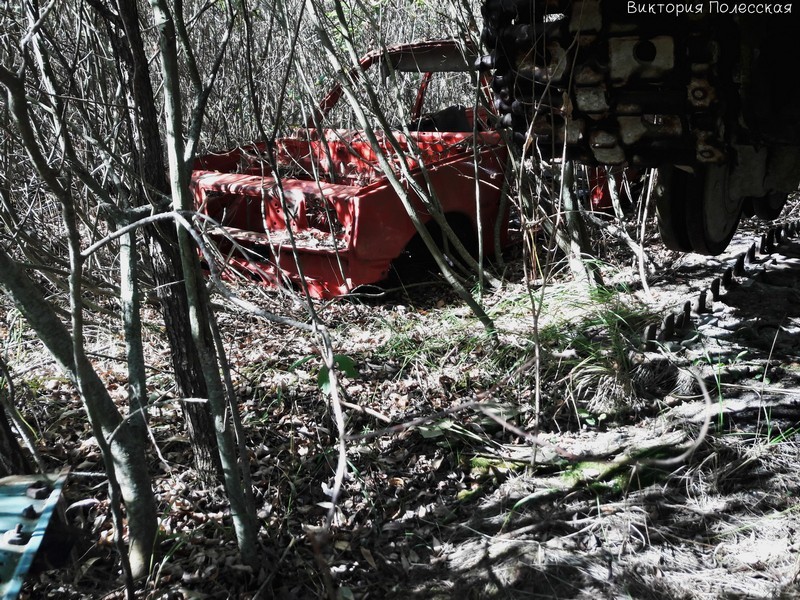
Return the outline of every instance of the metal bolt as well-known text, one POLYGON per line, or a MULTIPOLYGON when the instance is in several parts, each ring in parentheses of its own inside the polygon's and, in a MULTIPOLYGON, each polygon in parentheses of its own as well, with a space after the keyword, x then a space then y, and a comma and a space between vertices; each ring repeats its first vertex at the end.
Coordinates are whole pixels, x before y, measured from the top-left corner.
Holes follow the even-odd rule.
POLYGON ((755 241, 749 248, 746 255, 748 263, 750 264, 754 264, 755 262, 757 249, 755 241))
POLYGON ((20 523, 18 523, 13 530, 6 531, 3 536, 3 540, 10 545, 25 545, 29 536, 24 534, 22 530, 24 526, 20 523))
POLYGON ((643 335, 645 343, 645 351, 654 351, 656 347, 655 343, 657 336, 657 325, 653 323, 647 326, 644 331, 643 335))
POLYGON ((26 495, 30 498, 39 500, 47 498, 50 494, 52 490, 51 486, 47 482, 39 481, 29 486, 26 491, 26 495))
POLYGON ((740 254, 736 259, 734 264, 733 271, 736 276, 743 276, 746 274, 745 267, 745 254, 740 254))
POLYGON ((40 513, 36 512, 36 508, 33 508, 33 504, 30 504, 22 510, 22 519, 31 519, 31 520, 39 518, 40 513))
POLYGON ((724 272, 722 278, 722 286, 726 289, 730 288, 733 283, 733 271, 731 267, 728 267, 724 272))
POLYGON ((771 254, 770 243, 765 233, 761 235, 760 242, 760 254, 771 254))
POLYGON ((21 513, 23 518, 32 520, 37 518, 41 515, 34 509, 33 505, 28 505, 21 513))
POLYGON ((675 314, 668 314, 662 322, 662 332, 665 340, 673 336, 675 331, 675 314))
POLYGON ((692 307, 694 311, 698 314, 700 314, 708 312, 709 292, 711 290, 702 290, 698 295, 694 301, 692 307))
POLYGON ((711 283, 710 289, 713 301, 719 300, 720 296, 720 288, 721 282, 720 278, 715 278, 711 283))

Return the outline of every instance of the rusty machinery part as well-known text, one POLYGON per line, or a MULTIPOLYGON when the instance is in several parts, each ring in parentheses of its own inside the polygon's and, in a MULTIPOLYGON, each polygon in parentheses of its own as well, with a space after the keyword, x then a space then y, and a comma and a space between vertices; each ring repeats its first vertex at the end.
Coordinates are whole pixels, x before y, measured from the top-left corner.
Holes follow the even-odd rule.
MULTIPOLYGON (((643 331, 644 350, 651 351, 657 350, 658 346, 682 331, 685 333, 695 328, 692 319, 703 314, 713 312, 713 303, 724 300, 724 294, 739 285, 751 285, 759 275, 787 268, 787 250, 791 254, 800 233, 800 221, 796 221, 771 226, 758 240, 754 239, 746 251, 741 252, 721 263, 713 271, 717 274, 709 281, 692 280, 692 288, 700 293, 691 293, 681 306, 676 307, 662 314, 661 321, 648 324, 643 331)), ((775 278, 778 287, 790 285, 789 280, 775 278)), ((788 258, 790 263, 795 259, 788 258)))
POLYGON ((485 23, 481 41, 490 52, 477 66, 493 71, 492 86, 501 125, 511 129, 518 145, 547 159, 562 157, 587 164, 659 167, 661 183, 659 219, 665 244, 677 250, 714 254, 722 252, 736 229, 743 206, 764 219, 778 217, 787 194, 797 189, 800 178, 800 141, 799 78, 788 75, 780 65, 800 62, 799 17, 788 13, 769 17, 722 14, 707 3, 695 3, 702 9, 690 14, 642 14, 630 9, 632 3, 591 0, 486 0, 482 7, 485 23))

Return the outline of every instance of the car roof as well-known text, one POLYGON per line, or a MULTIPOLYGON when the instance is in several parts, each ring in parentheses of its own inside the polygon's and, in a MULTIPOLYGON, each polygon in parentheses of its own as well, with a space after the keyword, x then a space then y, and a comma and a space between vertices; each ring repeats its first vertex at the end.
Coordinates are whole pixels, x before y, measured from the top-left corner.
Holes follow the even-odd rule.
POLYGON ((402 72, 444 72, 475 71, 475 60, 478 56, 477 49, 472 45, 456 39, 444 39, 401 44, 370 52, 363 57, 360 62, 362 68, 366 68, 375 63, 380 63, 384 69, 388 60, 393 69, 402 72))

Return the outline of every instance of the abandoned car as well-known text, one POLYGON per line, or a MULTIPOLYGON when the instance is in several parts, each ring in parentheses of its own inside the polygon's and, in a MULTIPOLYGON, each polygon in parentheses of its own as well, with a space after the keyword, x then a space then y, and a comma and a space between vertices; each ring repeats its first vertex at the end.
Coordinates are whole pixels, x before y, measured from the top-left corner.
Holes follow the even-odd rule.
POLYGON ((474 108, 456 104, 428 111, 425 100, 434 79, 446 73, 457 73, 472 86, 473 99, 476 93, 475 54, 456 41, 448 40, 402 45, 367 54, 348 78, 357 85, 361 74, 377 66, 384 73, 419 73, 417 91, 409 111, 407 127, 352 130, 322 127, 345 91, 340 83, 333 87, 308 124, 287 137, 202 156, 195 163, 191 184, 197 207, 209 218, 211 236, 227 264, 255 279, 276 286, 292 286, 318 298, 331 298, 386 279, 394 262, 420 239, 408 211, 413 210, 434 236, 443 239, 433 213, 446 220, 467 247, 477 247, 479 230, 485 256, 506 243, 508 216, 502 200, 507 149, 500 135, 488 126, 489 112, 476 102, 474 108))

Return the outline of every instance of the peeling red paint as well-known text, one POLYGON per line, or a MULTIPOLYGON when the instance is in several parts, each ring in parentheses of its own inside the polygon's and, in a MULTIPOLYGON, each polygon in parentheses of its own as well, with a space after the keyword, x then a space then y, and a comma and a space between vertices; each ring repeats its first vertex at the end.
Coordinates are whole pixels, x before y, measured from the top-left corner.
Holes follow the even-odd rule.
MULTIPOLYGON (((301 270, 312 297, 325 298, 345 294, 361 285, 376 283, 386 278, 393 260, 400 256, 417 231, 379 164, 377 154, 381 150, 393 165, 393 171, 403 181, 400 161, 404 161, 417 185, 427 187, 421 161, 444 214, 466 216, 476 232, 478 215, 476 197, 480 199, 480 214, 483 224, 483 243, 489 254, 495 246, 495 222, 501 218, 501 241, 505 241, 508 217, 500 209, 507 150, 499 133, 487 130, 482 112, 477 134, 473 132, 473 110, 461 108, 470 131, 426 131, 377 133, 377 148, 370 143, 363 131, 304 128, 291 137, 279 139, 270 147, 263 142, 201 157, 196 161, 191 184, 199 210, 217 224, 211 233, 229 264, 270 285, 299 284, 301 270)), ((386 57, 397 65, 411 62, 422 67, 437 61, 449 65, 465 60, 462 49, 454 41, 406 45, 369 55, 361 62, 363 69, 386 57)), ((321 115, 329 111, 342 92, 337 86, 320 105, 321 115)), ((425 223, 431 219, 421 199, 414 199, 415 209, 425 223)), ((422 104, 417 97, 415 111, 422 104)))

